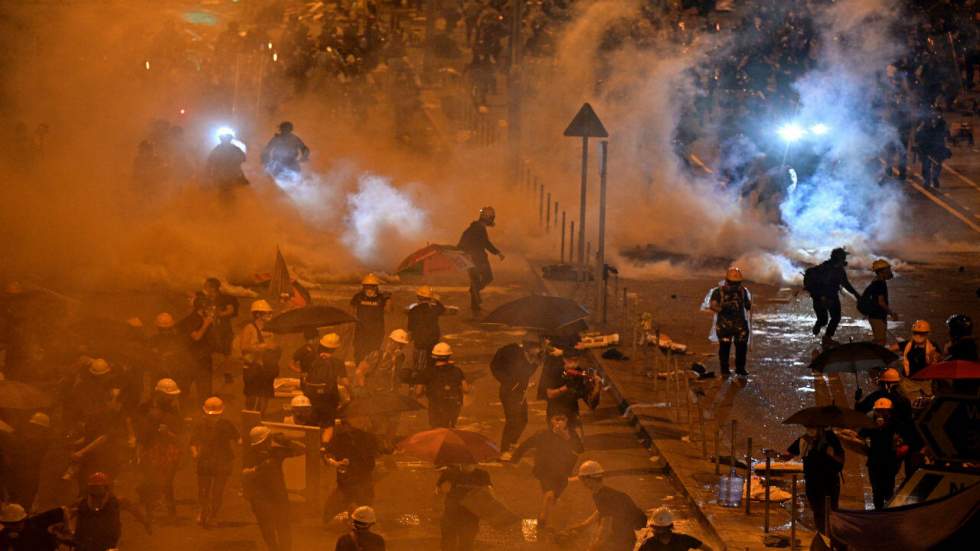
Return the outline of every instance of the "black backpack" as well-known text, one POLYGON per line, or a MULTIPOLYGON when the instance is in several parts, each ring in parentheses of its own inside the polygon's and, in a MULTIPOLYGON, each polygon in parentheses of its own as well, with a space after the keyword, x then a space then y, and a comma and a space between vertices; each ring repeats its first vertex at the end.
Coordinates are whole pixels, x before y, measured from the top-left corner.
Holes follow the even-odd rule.
POLYGON ((803 284, 803 288, 812 296, 824 296, 834 294, 834 290, 830 288, 829 278, 832 267, 830 264, 825 262, 808 268, 804 271, 803 284))
POLYGON ((870 283, 861 294, 857 301, 856 307, 859 312, 865 316, 869 316, 876 312, 875 303, 869 291, 872 289, 870 283))

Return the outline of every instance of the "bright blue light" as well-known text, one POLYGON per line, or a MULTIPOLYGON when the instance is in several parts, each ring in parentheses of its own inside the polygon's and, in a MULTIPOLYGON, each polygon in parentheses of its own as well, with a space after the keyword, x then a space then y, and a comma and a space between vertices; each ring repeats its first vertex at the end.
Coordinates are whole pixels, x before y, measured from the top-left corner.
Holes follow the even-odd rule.
POLYGON ((820 136, 824 135, 830 131, 830 128, 826 125, 822 123, 817 123, 810 127, 810 132, 816 136, 820 136))
POLYGON ((785 142, 792 143, 798 141, 806 135, 806 129, 795 123, 788 123, 777 129, 777 133, 785 142))

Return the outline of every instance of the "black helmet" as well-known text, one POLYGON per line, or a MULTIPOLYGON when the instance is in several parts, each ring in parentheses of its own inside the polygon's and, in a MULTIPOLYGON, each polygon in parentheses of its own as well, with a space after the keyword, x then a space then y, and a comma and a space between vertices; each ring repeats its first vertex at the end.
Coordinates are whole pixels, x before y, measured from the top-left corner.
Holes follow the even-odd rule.
POLYGON ((836 248, 831 251, 830 260, 845 260, 848 254, 848 252, 843 248, 836 248))
POLYGON ((287 133, 292 132, 294 127, 292 122, 286 121, 285 121, 280 123, 279 128, 280 132, 285 133, 287 133))
POLYGON ((972 336, 973 332, 973 321, 968 315, 962 314, 955 314, 947 319, 946 323, 951 338, 955 339, 959 338, 972 336))

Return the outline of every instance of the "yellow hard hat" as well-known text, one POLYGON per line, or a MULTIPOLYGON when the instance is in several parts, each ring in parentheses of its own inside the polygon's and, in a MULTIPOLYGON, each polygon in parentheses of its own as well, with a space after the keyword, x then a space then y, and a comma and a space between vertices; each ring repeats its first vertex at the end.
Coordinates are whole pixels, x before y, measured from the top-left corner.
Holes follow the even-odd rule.
POLYGON ((871 270, 875 272, 886 269, 890 269, 891 267, 890 263, 883 259, 879 259, 872 262, 871 270))
POLYGON ((449 357, 453 355, 453 351, 449 344, 444 342, 440 342, 433 347, 431 354, 434 357, 449 357))
POLYGON ((896 369, 892 368, 887 368, 879 377, 879 382, 896 383, 900 381, 900 374, 896 369))
POLYGON ((731 267, 726 271, 725 280, 732 282, 742 282, 744 278, 742 273, 740 269, 736 267, 731 267))
POLYGON ((362 279, 361 284, 364 286, 377 286, 381 284, 381 280, 373 273, 369 273, 362 279))
POLYGON ((916 320, 912 325, 912 333, 930 333, 931 329, 930 325, 927 321, 923 320, 916 320))
POLYGON ((132 317, 126 320, 127 325, 133 328, 142 328, 143 326, 142 320, 138 317, 132 317))
POLYGON ((35 412, 31 417, 28 422, 33 424, 47 428, 50 428, 51 421, 49 416, 42 412, 35 412))
POLYGON ((216 396, 212 396, 205 400, 203 406, 203 410, 206 415, 219 415, 223 413, 224 409, 224 404, 222 399, 216 396))
POLYGON ((168 329, 174 327, 175 321, 171 314, 166 312, 161 312, 156 316, 155 320, 155 324, 157 328, 164 329, 168 329))
POLYGON ((272 433, 271 428, 261 425, 252 428, 249 432, 250 445, 255 446, 261 444, 267 440, 272 433))
POLYGON ((320 339, 319 344, 323 347, 329 349, 338 349, 341 345, 341 340, 339 335, 335 333, 330 333, 325 335, 320 339))
POLYGON ((167 378, 163 378, 158 381, 155 386, 155 390, 171 396, 179 395, 181 392, 177 384, 173 379, 167 378))
POLYGON ((266 300, 260 299, 253 302, 250 308, 250 312, 255 313, 271 313, 273 310, 270 304, 266 300))
POLYGON ((393 341, 400 344, 407 344, 409 341, 408 333, 403 329, 395 329, 390 333, 389 338, 393 341))
POLYGON ((874 409, 878 410, 881 409, 892 409, 893 405, 891 400, 887 398, 880 398, 874 402, 874 409))
POLYGON ((92 359, 88 366, 88 371, 93 375, 103 375, 109 373, 110 369, 108 362, 102 358, 92 359))
POLYGON ((431 299, 436 297, 431 287, 427 285, 423 285, 418 288, 416 293, 417 297, 431 299))

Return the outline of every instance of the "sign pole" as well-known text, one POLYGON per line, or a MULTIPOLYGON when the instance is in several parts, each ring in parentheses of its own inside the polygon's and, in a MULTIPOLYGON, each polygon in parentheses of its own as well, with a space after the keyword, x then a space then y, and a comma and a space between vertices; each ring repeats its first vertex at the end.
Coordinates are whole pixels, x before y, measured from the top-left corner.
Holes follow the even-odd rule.
POLYGON ((600 143, 601 150, 600 163, 600 181, 599 210, 597 260, 597 293, 600 298, 598 304, 602 314, 602 323, 607 323, 607 280, 605 272, 605 223, 606 201, 607 163, 608 141, 603 139, 600 143))
POLYGON ((582 158, 581 169, 580 202, 577 269, 576 280, 581 281, 586 278, 585 271, 586 267, 585 236, 587 188, 589 137, 607 138, 608 133, 589 103, 584 103, 562 135, 569 137, 582 137, 582 158))
POLYGON ((578 241, 578 259, 579 277, 581 277, 585 262, 585 227, 587 188, 588 152, 588 136, 583 136, 582 141, 581 180, 580 189, 580 205, 579 220, 578 224, 579 228, 578 241))

